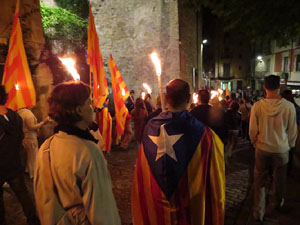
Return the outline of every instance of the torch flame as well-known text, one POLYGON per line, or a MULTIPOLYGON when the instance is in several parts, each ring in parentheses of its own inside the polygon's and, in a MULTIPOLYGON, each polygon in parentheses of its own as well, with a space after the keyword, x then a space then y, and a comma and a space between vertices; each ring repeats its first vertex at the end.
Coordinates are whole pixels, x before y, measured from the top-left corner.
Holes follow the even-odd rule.
POLYGON ((75 61, 71 58, 60 58, 59 56, 59 58, 64 65, 65 65, 67 69, 71 74, 74 80, 80 80, 80 76, 75 68, 75 61))
POLYGON ((218 91, 220 94, 221 96, 223 94, 223 90, 222 89, 218 89, 218 91))
POLYGON ((219 92, 217 91, 212 90, 211 93, 211 99, 215 99, 214 98, 219 96, 219 92))
POLYGON ((19 85, 20 84, 16 84, 15 87, 16 90, 20 90, 19 85))
POLYGON ((152 91, 150 87, 147 83, 143 83, 144 88, 147 90, 148 94, 151 94, 152 92, 152 91))
POLYGON ((143 101, 145 98, 145 94, 146 96, 145 92, 143 92, 141 93, 142 97, 143 101))
POLYGON ((197 93, 193 93, 193 103, 197 104, 196 103, 198 102, 198 94, 197 93))
POLYGON ((125 96, 125 91, 126 90, 122 89, 122 96, 125 96))
POLYGON ((155 66, 156 70, 157 76, 160 76, 161 74, 161 66, 160 61, 158 57, 156 52, 154 52, 151 54, 151 58, 155 66))

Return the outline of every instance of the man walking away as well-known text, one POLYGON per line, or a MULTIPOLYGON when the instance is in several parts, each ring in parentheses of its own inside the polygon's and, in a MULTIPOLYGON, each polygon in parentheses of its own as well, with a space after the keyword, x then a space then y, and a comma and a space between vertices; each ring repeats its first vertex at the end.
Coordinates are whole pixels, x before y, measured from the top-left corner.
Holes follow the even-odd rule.
POLYGON ((286 172, 289 156, 289 149, 295 146, 297 135, 296 113, 293 104, 280 97, 279 93, 280 89, 280 77, 273 75, 265 77, 264 88, 266 92, 266 97, 255 103, 251 111, 249 132, 251 141, 255 148, 254 191, 254 200, 253 215, 255 220, 262 221, 265 213, 266 198, 265 193, 266 177, 271 166, 273 173, 273 196, 271 206, 275 205, 278 210, 283 209, 286 180, 286 172))
POLYGON ((38 225, 39 221, 36 215, 35 208, 32 200, 30 197, 25 184, 23 171, 20 158, 20 151, 23 137, 24 137, 22 129, 22 120, 20 116, 15 112, 9 109, 4 106, 7 100, 7 94, 5 90, 4 86, 0 86, 0 225, 5 225, 5 211, 3 197, 3 187, 4 181, 8 183, 10 187, 16 195, 22 206, 24 214, 27 218, 27 223, 30 225, 38 225))
POLYGON ((168 111, 163 112, 159 115, 148 122, 145 128, 144 134, 137 161, 132 190, 132 216, 134 225, 139 225, 143 224, 154 225, 191 224, 196 225, 224 225, 225 184, 223 144, 216 134, 208 127, 205 126, 195 118, 186 110, 190 99, 190 91, 188 83, 180 79, 175 79, 168 83, 166 89, 166 100, 168 111))

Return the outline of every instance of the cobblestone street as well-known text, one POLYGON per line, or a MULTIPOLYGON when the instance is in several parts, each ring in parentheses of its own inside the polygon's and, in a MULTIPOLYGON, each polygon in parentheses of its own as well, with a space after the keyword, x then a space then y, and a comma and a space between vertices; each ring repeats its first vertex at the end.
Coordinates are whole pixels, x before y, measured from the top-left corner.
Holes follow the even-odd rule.
MULTIPOLYGON (((226 167, 226 210, 225 225, 251 225, 250 219, 251 217, 251 204, 252 200, 251 193, 252 176, 254 156, 254 151, 250 147, 249 141, 239 140, 238 144, 233 154, 226 167)), ((138 147, 133 141, 130 146, 129 150, 125 151, 117 149, 113 149, 111 153, 107 158, 109 169, 110 170, 113 184, 113 189, 123 225, 128 225, 132 223, 130 209, 130 196, 134 167, 138 151, 138 147)), ((22 212, 20 205, 9 188, 5 188, 4 195, 5 203, 7 211, 7 217, 8 225, 26 225, 25 219, 22 212)), ((299 194, 294 191, 290 193, 288 200, 293 200, 294 209, 291 214, 285 215, 274 214, 274 218, 266 218, 265 225, 297 225, 296 221, 300 221, 296 206, 300 207, 300 201, 294 201, 299 199, 299 194)), ((289 188, 299 188, 299 183, 297 187, 293 181, 289 179, 289 188)), ((32 184, 30 180, 27 180, 28 186, 32 194, 32 184)))

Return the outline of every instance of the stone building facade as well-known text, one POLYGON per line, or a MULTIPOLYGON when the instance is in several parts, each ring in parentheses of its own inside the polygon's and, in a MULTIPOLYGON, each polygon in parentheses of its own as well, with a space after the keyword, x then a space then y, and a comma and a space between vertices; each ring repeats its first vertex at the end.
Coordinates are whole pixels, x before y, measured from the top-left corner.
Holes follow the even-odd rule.
POLYGON ((158 94, 157 76, 153 65, 149 55, 155 50, 158 54, 161 60, 162 66, 162 86, 164 87, 167 82, 173 78, 179 77, 180 73, 179 52, 179 33, 178 10, 178 4, 176 0, 128 0, 124 1, 116 0, 92 0, 91 3, 99 38, 100 46, 108 79, 110 80, 110 74, 107 67, 109 55, 112 54, 123 77, 129 89, 134 89, 138 94, 143 88, 141 83, 146 82, 153 88, 154 96, 158 94))

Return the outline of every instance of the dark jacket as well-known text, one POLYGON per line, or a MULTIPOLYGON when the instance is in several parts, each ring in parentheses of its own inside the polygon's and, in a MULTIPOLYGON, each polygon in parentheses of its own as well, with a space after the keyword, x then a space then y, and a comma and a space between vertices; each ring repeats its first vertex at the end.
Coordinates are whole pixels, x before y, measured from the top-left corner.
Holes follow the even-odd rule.
POLYGON ((0 178, 5 180, 15 176, 22 172, 22 168, 20 158, 20 152, 24 135, 22 129, 22 125, 23 125, 21 117, 15 112, 9 109, 8 108, 8 112, 4 115, 0 115, 0 125, 2 132, 0 143, 0 178), (5 115, 7 118, 6 120, 5 115))
POLYGON ((228 134, 225 124, 224 117, 224 113, 222 109, 222 108, 205 104, 201 105, 199 105, 192 110, 191 113, 192 115, 205 125, 211 128, 220 138, 223 142, 223 143, 227 143, 227 132, 228 134))

